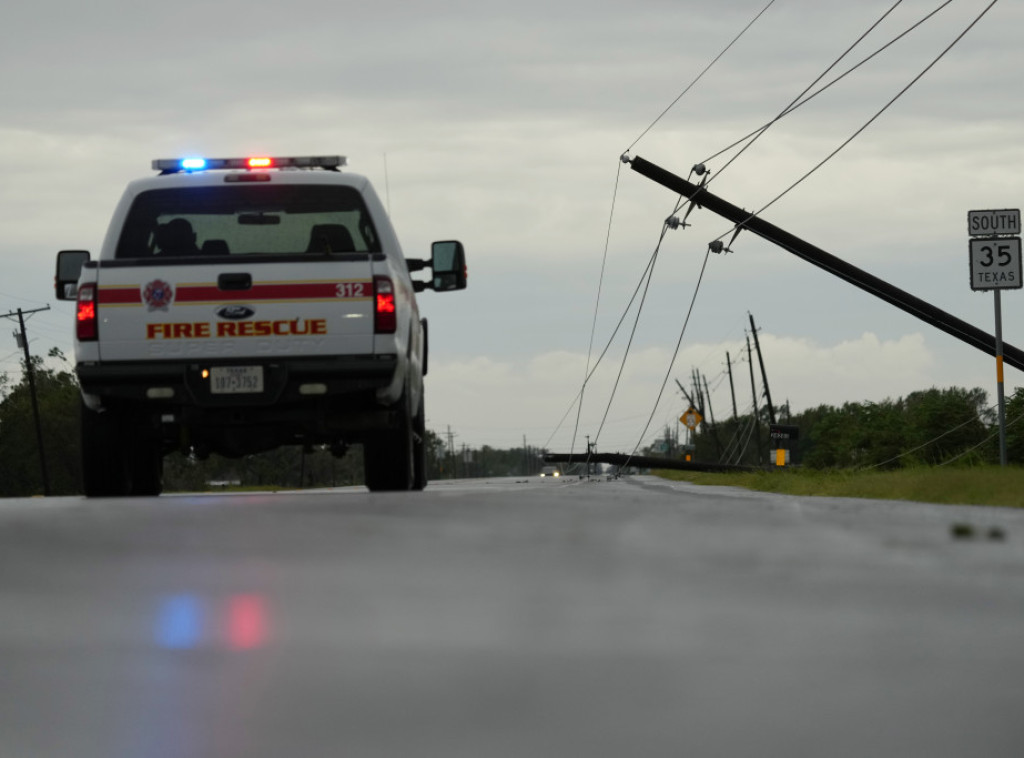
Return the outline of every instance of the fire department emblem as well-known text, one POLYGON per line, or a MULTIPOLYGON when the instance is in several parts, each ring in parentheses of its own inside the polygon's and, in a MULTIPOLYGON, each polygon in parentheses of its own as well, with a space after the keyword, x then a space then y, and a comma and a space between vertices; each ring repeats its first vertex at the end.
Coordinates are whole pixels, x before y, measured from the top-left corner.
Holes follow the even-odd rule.
POLYGON ((167 311, 173 299, 174 293, 172 286, 168 283, 162 280, 157 279, 150 282, 143 288, 143 299, 150 312, 158 310, 167 311))

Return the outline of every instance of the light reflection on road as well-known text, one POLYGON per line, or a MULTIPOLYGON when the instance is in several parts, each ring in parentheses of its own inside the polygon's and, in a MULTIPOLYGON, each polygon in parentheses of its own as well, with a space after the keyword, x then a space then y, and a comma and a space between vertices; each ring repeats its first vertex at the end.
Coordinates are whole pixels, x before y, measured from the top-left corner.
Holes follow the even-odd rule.
POLYGON ((170 650, 192 650, 200 647, 225 648, 238 651, 260 649, 268 640, 269 622, 266 600, 262 595, 252 593, 232 595, 219 601, 188 593, 177 593, 160 598, 154 634, 156 643, 159 647, 170 650))

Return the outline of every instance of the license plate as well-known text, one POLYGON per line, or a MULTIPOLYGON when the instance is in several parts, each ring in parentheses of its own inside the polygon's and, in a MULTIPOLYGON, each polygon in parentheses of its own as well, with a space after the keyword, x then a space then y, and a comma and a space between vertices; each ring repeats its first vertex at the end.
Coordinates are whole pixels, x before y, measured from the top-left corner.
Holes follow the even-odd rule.
POLYGON ((229 366, 227 367, 211 367, 210 372, 210 390, 212 394, 236 394, 259 393, 263 392, 264 386, 263 368, 259 366, 229 366))

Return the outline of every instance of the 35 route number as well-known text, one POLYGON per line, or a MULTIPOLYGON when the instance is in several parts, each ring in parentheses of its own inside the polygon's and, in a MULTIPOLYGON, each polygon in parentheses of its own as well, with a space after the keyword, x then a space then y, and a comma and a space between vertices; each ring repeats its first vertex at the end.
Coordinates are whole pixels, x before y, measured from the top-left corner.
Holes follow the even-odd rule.
POLYGON ((998 265, 1001 267, 1009 266, 1013 259, 1011 252, 1012 247, 1010 243, 1006 242, 1002 242, 998 244, 985 244, 980 247, 982 257, 978 264, 984 267, 991 267, 995 261, 995 256, 998 256, 998 265))

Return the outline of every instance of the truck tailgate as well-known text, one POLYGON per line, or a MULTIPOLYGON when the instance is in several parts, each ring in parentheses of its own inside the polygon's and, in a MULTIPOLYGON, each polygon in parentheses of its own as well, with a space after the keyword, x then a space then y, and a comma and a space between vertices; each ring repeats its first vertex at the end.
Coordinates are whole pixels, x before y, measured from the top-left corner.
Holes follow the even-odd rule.
POLYGON ((373 277, 369 255, 365 260, 213 263, 156 267, 143 265, 101 265, 98 272, 97 291, 100 361, 112 361, 148 359, 217 358, 276 358, 373 354, 373 277))

